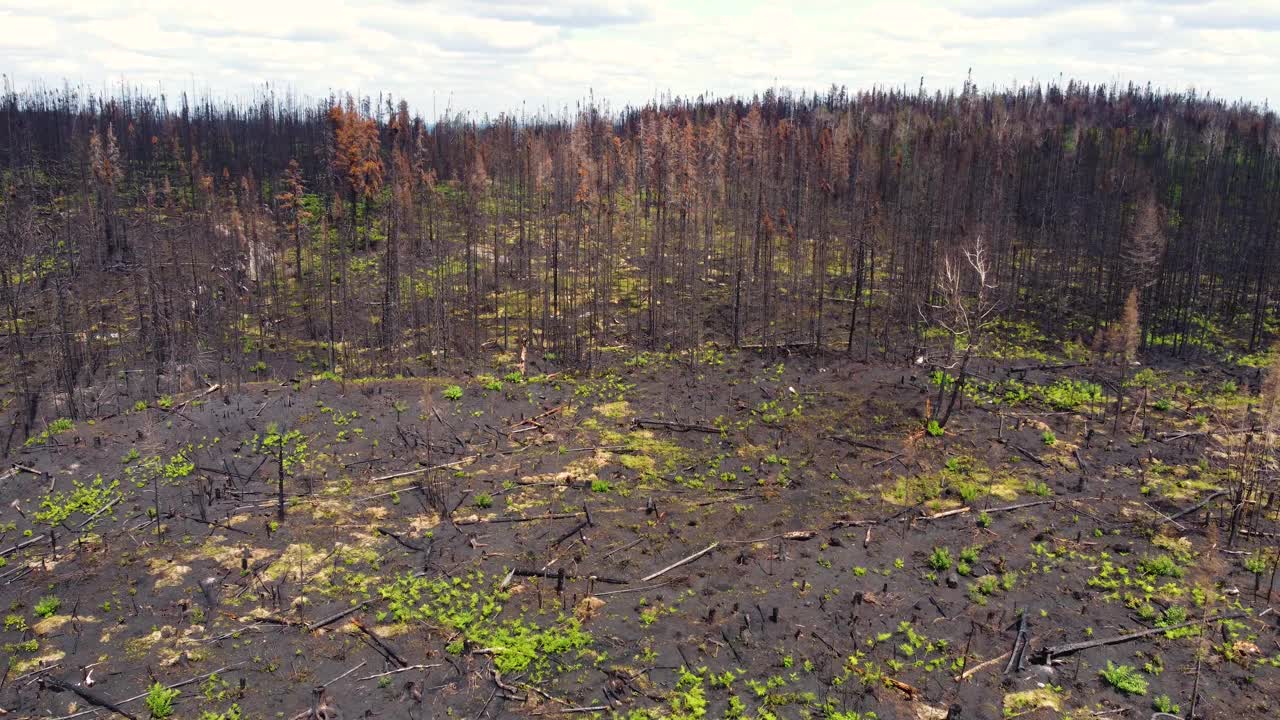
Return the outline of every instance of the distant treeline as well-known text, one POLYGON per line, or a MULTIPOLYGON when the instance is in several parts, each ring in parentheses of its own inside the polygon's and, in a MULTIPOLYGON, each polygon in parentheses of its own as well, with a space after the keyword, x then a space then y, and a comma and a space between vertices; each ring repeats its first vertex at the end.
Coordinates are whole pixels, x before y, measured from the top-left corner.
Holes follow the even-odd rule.
POLYGON ((944 259, 981 237, 991 258, 1001 315, 1032 319, 1046 336, 1087 341, 1119 316, 1131 289, 1139 289, 1144 345, 1178 353, 1202 351, 1228 333, 1252 351, 1273 329, 1274 248, 1280 226, 1280 134, 1274 114, 1250 105, 1143 89, 1072 85, 940 94, 887 91, 814 95, 771 92, 750 100, 674 101, 607 114, 590 107, 561 117, 425 120, 389 99, 332 98, 312 104, 266 94, 248 103, 140 96, 96 97, 74 89, 9 91, 0 100, 0 284, 7 402, 28 423, 41 399, 53 397, 67 415, 83 412, 84 388, 109 383, 159 393, 203 377, 234 380, 289 375, 297 366, 352 375, 399 372, 425 357, 527 347, 573 363, 591 363, 601 348, 622 342, 681 351, 712 341, 739 346, 812 346, 871 358, 908 353, 921 342, 944 259))

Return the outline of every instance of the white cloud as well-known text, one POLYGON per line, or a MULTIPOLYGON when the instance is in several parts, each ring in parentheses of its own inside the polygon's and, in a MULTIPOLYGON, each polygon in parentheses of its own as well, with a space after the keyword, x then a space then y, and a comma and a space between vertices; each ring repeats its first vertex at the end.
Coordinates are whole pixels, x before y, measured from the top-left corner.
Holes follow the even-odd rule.
POLYGON ((834 83, 858 89, 874 85, 939 88, 959 87, 972 67, 973 79, 983 86, 1067 77, 1092 82, 1139 82, 1177 90, 1192 86, 1219 96, 1263 101, 1280 97, 1280 7, 1272 0, 880 0, 797 3, 655 0, 229 0, 195 4, 164 0, 7 0, 0 14, 0 67, 17 82, 82 83, 93 89, 119 84, 207 89, 215 94, 244 95, 266 83, 317 98, 337 89, 365 93, 389 92, 429 114, 432 106, 490 114, 571 107, 590 93, 616 108, 667 94, 751 94, 777 83, 805 90, 824 90, 834 83))

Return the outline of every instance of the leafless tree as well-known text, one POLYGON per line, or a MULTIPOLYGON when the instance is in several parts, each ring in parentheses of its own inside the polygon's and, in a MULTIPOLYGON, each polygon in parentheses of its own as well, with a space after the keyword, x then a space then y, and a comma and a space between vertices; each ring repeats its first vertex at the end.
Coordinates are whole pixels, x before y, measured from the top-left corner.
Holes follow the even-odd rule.
POLYGON ((961 248, 959 253, 946 257, 936 287, 936 302, 928 305, 926 319, 946 331, 950 339, 947 363, 941 366, 945 379, 940 384, 939 404, 932 415, 940 427, 945 427, 967 380, 970 361, 979 347, 999 305, 991 265, 982 236, 977 234, 971 247, 961 248), (954 382, 948 382, 945 375, 952 370, 956 371, 954 382), (950 393, 943 408, 941 398, 949 385, 950 393))

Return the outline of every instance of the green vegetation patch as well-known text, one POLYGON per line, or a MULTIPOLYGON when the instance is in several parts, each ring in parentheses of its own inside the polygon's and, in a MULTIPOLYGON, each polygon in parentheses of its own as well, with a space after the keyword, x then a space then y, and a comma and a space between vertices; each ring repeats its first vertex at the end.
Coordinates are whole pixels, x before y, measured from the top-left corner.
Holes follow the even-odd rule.
POLYGON ((560 615, 550 624, 540 626, 528 620, 523 613, 508 619, 499 618, 511 596, 499 578, 488 578, 478 570, 464 576, 435 580, 403 574, 378 590, 387 607, 378 614, 379 620, 391 620, 402 623, 424 623, 435 627, 452 638, 446 649, 455 655, 466 651, 492 654, 497 671, 505 674, 527 672, 532 680, 544 678, 551 665, 551 658, 570 651, 587 648, 593 640, 576 618, 560 615))

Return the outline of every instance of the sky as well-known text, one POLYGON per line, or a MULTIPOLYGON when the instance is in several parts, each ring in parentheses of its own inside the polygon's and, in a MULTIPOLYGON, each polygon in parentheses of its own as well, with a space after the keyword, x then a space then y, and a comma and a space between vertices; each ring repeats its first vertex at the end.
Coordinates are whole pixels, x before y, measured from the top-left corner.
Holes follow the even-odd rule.
POLYGON ((247 100, 269 84, 277 92, 318 99, 332 92, 394 96, 431 118, 447 111, 477 114, 559 112, 589 97, 614 110, 666 96, 750 95, 774 86, 821 92, 835 84, 854 90, 881 87, 947 89, 960 87, 969 75, 981 87, 1076 79, 1093 83, 1134 82, 1263 104, 1280 101, 1280 0, 857 0, 759 3, 748 0, 405 0, 186 0, 0 0, 0 70, 16 88, 69 83, 97 92, 126 85, 172 96, 184 91, 247 100))

